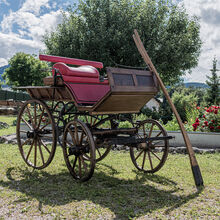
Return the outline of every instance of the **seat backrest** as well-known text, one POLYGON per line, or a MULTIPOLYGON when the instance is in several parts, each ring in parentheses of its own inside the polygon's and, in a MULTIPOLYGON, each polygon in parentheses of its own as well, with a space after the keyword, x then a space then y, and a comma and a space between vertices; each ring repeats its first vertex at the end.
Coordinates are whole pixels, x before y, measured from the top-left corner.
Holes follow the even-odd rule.
MULTIPOLYGON (((74 67, 70 67, 63 63, 60 62, 53 65, 53 68, 59 70, 60 74, 62 75, 76 77, 96 78, 99 79, 99 72, 95 67, 91 66, 84 66, 74 67)), ((55 70, 54 72, 53 70, 53 76, 54 74, 55 70)))

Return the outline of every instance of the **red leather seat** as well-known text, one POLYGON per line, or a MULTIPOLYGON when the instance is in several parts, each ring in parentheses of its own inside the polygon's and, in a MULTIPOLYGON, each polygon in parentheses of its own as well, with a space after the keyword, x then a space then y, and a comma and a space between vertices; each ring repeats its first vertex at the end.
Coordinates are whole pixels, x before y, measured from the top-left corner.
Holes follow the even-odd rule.
MULTIPOLYGON (((53 65, 54 68, 57 69, 62 76, 63 80, 66 85, 70 90, 74 96, 76 100, 77 103, 84 104, 94 104, 100 100, 103 97, 110 91, 110 87, 108 81, 109 80, 104 80, 104 82, 100 82, 99 77, 99 73, 97 69, 95 67, 91 66, 70 67, 63 63, 60 63, 60 62, 53 65)), ((53 69, 53 76, 55 72, 53 69)))
POLYGON ((81 77, 98 78, 99 78, 99 73, 97 69, 95 67, 86 65, 87 66, 71 67, 70 67, 63 63, 60 62, 55 64, 54 65, 53 67, 59 70, 62 75, 72 76, 81 77))

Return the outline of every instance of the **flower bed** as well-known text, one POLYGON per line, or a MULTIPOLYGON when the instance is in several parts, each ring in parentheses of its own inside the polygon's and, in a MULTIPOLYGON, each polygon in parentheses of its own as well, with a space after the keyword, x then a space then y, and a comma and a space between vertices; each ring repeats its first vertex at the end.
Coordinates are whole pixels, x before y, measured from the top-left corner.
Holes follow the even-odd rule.
POLYGON ((198 116, 192 126, 194 131, 211 132, 220 132, 220 106, 212 106, 208 108, 207 107, 203 108, 197 107, 198 112, 198 116))

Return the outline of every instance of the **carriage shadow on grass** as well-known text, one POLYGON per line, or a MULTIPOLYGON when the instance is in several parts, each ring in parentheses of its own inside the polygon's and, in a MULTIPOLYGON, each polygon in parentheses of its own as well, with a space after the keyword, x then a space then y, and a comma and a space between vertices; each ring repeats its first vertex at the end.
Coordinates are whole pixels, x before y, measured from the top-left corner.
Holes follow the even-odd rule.
POLYGON ((31 170, 12 167, 8 169, 6 174, 8 181, 0 180, 0 186, 9 188, 14 191, 18 191, 25 194, 28 198, 24 199, 19 199, 14 202, 17 203, 21 203, 25 201, 35 199, 39 201, 39 210, 41 210, 43 205, 58 206, 65 205, 75 201, 88 201, 105 208, 107 208, 115 214, 115 218, 126 219, 130 217, 141 216, 146 215, 155 210, 167 207, 165 213, 167 214, 192 199, 196 198, 201 192, 201 190, 187 196, 181 195, 177 195, 182 189, 178 188, 176 183, 164 177, 157 175, 148 175, 140 173, 136 170, 136 178, 131 180, 120 179, 113 176, 119 171, 117 171, 109 165, 101 164, 108 168, 111 175, 107 175, 99 169, 95 172, 94 176, 90 181, 83 183, 73 181, 68 172, 63 169, 63 171, 57 174, 50 174, 44 171, 37 171, 31 172, 31 170), (12 177, 15 173, 16 178, 12 177))

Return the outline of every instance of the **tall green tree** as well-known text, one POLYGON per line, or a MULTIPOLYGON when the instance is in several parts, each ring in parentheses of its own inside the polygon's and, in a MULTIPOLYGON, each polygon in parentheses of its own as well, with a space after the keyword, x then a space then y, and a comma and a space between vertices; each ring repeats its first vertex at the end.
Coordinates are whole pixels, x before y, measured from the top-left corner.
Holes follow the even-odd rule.
POLYGON ((196 17, 189 17, 183 7, 178 7, 169 0, 81 0, 75 8, 69 8, 68 12, 63 14, 63 22, 57 26, 56 31, 48 32, 44 37, 44 42, 46 46, 46 53, 54 55, 101 61, 106 66, 115 66, 115 63, 132 66, 145 66, 144 62, 139 54, 132 38, 133 30, 137 29, 152 60, 165 83, 169 83, 176 82, 184 73, 197 65, 201 44, 199 33, 200 26, 196 17))
POLYGON ((213 66, 211 70, 211 76, 206 76, 208 80, 207 79, 206 84, 210 87, 207 90, 206 98, 205 99, 207 103, 207 104, 211 105, 220 104, 220 78, 217 74, 217 71, 220 71, 217 68, 217 60, 215 57, 213 60, 213 66))
POLYGON ((48 65, 44 62, 43 62, 38 59, 37 59, 32 55, 19 52, 14 55, 9 61, 9 63, 10 67, 6 69, 4 75, 3 73, 3 77, 6 81, 6 85, 7 84, 11 86, 25 86, 38 85, 42 85, 43 83, 43 78, 49 75, 50 74, 43 69, 48 69, 48 65))

